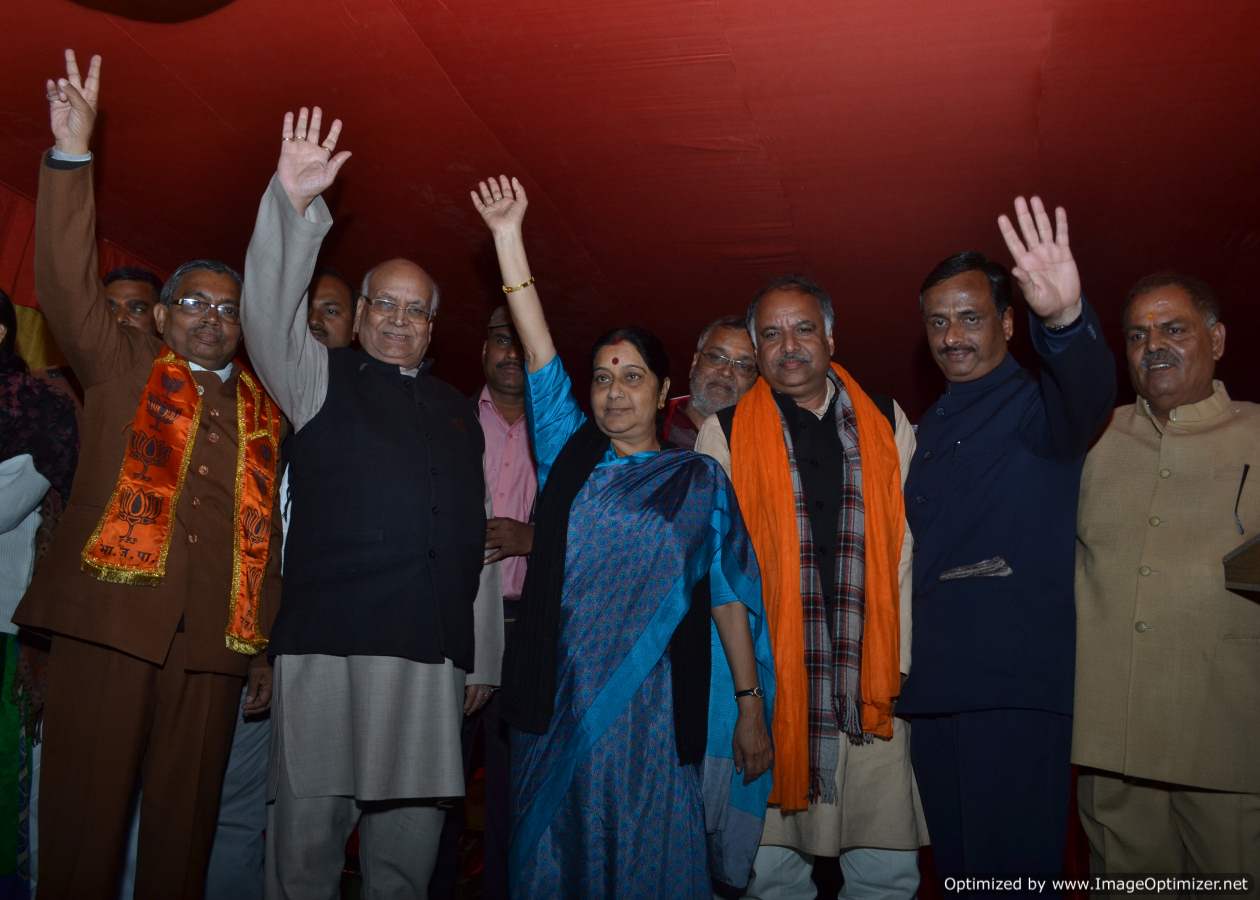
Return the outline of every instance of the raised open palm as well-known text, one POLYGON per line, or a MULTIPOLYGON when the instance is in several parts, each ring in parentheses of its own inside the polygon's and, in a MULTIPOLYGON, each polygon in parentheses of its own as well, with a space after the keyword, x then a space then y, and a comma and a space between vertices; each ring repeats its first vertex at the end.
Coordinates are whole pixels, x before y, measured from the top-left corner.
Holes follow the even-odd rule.
POLYGON ((501 174, 497 180, 493 177, 478 183, 478 190, 469 192, 475 208, 493 233, 507 233, 520 231, 528 202, 524 188, 516 178, 509 179, 501 174))
POLYGON ((81 155, 87 153, 96 116, 99 92, 101 58, 98 54, 91 57, 86 80, 82 79, 74 51, 68 48, 65 52, 66 75, 55 80, 48 79, 45 84, 45 94, 49 103, 50 123, 57 149, 62 152, 81 155))
POLYGON ((342 128, 341 120, 335 119, 322 143, 319 138, 322 110, 316 105, 309 113, 306 107, 301 107, 295 121, 292 111, 285 114, 282 133, 283 140, 277 170, 277 176, 295 208, 301 214, 313 200, 334 183, 340 169, 351 156, 349 150, 334 154, 342 128))
POLYGON ((1014 201, 1022 239, 1006 214, 999 217, 998 224, 1015 264, 1012 272, 1033 312, 1051 325, 1067 324, 1079 311, 1081 289, 1079 273, 1069 245, 1067 214, 1063 207, 1056 208, 1056 221, 1054 229, 1040 197, 1032 196, 1031 205, 1021 196, 1014 201))

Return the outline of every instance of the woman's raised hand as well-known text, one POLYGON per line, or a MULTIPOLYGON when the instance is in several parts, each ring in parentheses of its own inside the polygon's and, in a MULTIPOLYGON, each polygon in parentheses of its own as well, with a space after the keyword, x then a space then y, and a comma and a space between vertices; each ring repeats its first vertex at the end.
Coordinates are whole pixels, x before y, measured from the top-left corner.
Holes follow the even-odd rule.
POLYGON ((501 175, 496 179, 492 177, 478 183, 478 189, 470 192, 474 207, 479 213, 492 233, 497 236, 519 234, 528 202, 524 188, 517 179, 501 175))
POLYGON ((523 346, 528 371, 535 372, 555 358, 555 348, 548 329, 533 275, 530 269, 523 238, 522 223, 528 202, 524 188, 517 179, 502 175, 479 182, 476 190, 470 192, 473 205, 492 233, 504 291, 515 327, 523 346))

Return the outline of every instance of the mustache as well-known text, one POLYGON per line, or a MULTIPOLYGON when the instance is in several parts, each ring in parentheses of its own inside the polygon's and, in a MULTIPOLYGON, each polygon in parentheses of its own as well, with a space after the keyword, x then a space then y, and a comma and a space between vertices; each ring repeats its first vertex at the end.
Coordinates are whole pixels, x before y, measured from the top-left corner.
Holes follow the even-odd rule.
POLYGON ((788 362, 795 362, 808 363, 812 362, 812 355, 805 351, 797 350, 799 351, 788 351, 781 354, 775 361, 775 366, 781 366, 788 362))
POLYGON ((200 325, 193 329, 192 333, 196 336, 203 336, 212 338, 217 340, 223 336, 223 328, 210 325, 200 325))
POLYGON ((732 393, 737 389, 735 385, 732 381, 711 380, 704 383, 701 390, 717 390, 725 392, 732 393))
POLYGON ((496 369, 513 369, 520 370, 523 368, 521 363, 513 361, 504 361, 496 364, 496 369))
POLYGON ((691 380, 693 393, 708 387, 716 385, 724 389, 734 389, 737 383, 735 376, 725 371, 719 371, 703 373, 699 372, 691 380))
POLYGON ((949 352, 964 351, 974 353, 976 349, 973 345, 967 344, 960 345, 942 345, 937 348, 937 353, 942 355, 949 352))
POLYGON ((1180 362, 1179 358, 1168 349, 1161 348, 1145 353, 1142 358, 1140 364, 1143 369, 1149 370, 1152 366, 1159 365, 1179 366, 1180 362))

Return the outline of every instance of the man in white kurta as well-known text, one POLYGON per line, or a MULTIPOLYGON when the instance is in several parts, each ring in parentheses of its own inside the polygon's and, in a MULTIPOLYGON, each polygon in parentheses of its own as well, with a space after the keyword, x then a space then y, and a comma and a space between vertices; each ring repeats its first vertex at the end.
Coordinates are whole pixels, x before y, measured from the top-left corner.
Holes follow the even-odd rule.
MULTIPOLYGON (((841 734, 834 777, 834 803, 813 799, 804 811, 784 812, 772 804, 767 810, 762 840, 746 897, 792 900, 815 897, 811 874, 814 857, 838 857, 844 878, 843 898, 913 898, 918 885, 917 850, 927 842, 927 831, 910 761, 907 722, 894 718, 891 738, 855 744, 841 734)), ((792 276, 773 283, 753 303, 748 317, 761 371, 785 416, 800 424, 815 421, 830 430, 839 396, 828 362, 833 351, 831 301, 817 284, 792 276)), ((911 535, 906 527, 898 563, 899 667, 903 677, 910 669, 911 625, 911 535)), ((719 416, 710 416, 699 432, 695 450, 713 456, 732 474, 731 440, 719 416)), ((914 432, 900 407, 890 400, 880 406, 890 420, 903 483, 914 451, 914 432)), ((821 500, 810 494, 808 471, 815 465, 844 468, 844 458, 813 459, 801 439, 806 425, 789 425, 797 445, 788 447, 802 473, 806 506, 821 500)), ((819 544, 821 534, 801 535, 819 544)), ((879 527, 872 519, 866 528, 879 527)), ((745 518, 755 515, 745 508, 745 518)))

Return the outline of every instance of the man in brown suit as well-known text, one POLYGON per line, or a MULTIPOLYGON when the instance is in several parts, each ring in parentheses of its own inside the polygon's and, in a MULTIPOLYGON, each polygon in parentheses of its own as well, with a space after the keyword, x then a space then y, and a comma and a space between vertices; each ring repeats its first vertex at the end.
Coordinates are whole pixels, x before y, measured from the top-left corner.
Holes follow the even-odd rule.
POLYGON ((265 419, 274 406, 264 394, 243 392, 254 381, 234 358, 240 345, 239 276, 224 264, 198 260, 178 268, 154 312, 161 338, 117 326, 107 306, 97 267, 90 137, 96 113, 100 60, 94 56, 86 81, 67 50, 67 76, 46 85, 55 145, 41 167, 36 226, 36 285, 51 330, 86 390, 79 468, 59 532, 13 621, 52 634, 46 707, 40 824, 40 898, 113 898, 136 786, 143 786, 136 897, 201 897, 223 775, 243 681, 248 673, 251 697, 246 711, 262 711, 270 701, 270 673, 262 653, 278 599, 279 516, 274 516, 277 419, 265 419), (165 456, 184 460, 178 484, 166 497, 164 525, 152 526, 126 498, 160 482, 165 456), (131 535, 107 541, 125 512, 136 520, 136 534, 160 527, 165 564, 142 584, 125 571, 153 564, 131 535), (180 445, 136 441, 141 414, 154 416, 153 432, 164 436, 157 418, 182 429, 180 445), (238 475, 238 412, 256 413, 245 444, 255 465, 238 475), (262 499, 242 517, 241 491, 262 499), (187 398, 186 413, 169 412, 175 395, 187 398), (260 426, 268 441, 256 451, 260 426), (108 560, 92 566, 94 551, 108 560), (247 609, 244 632, 237 616, 247 609))

